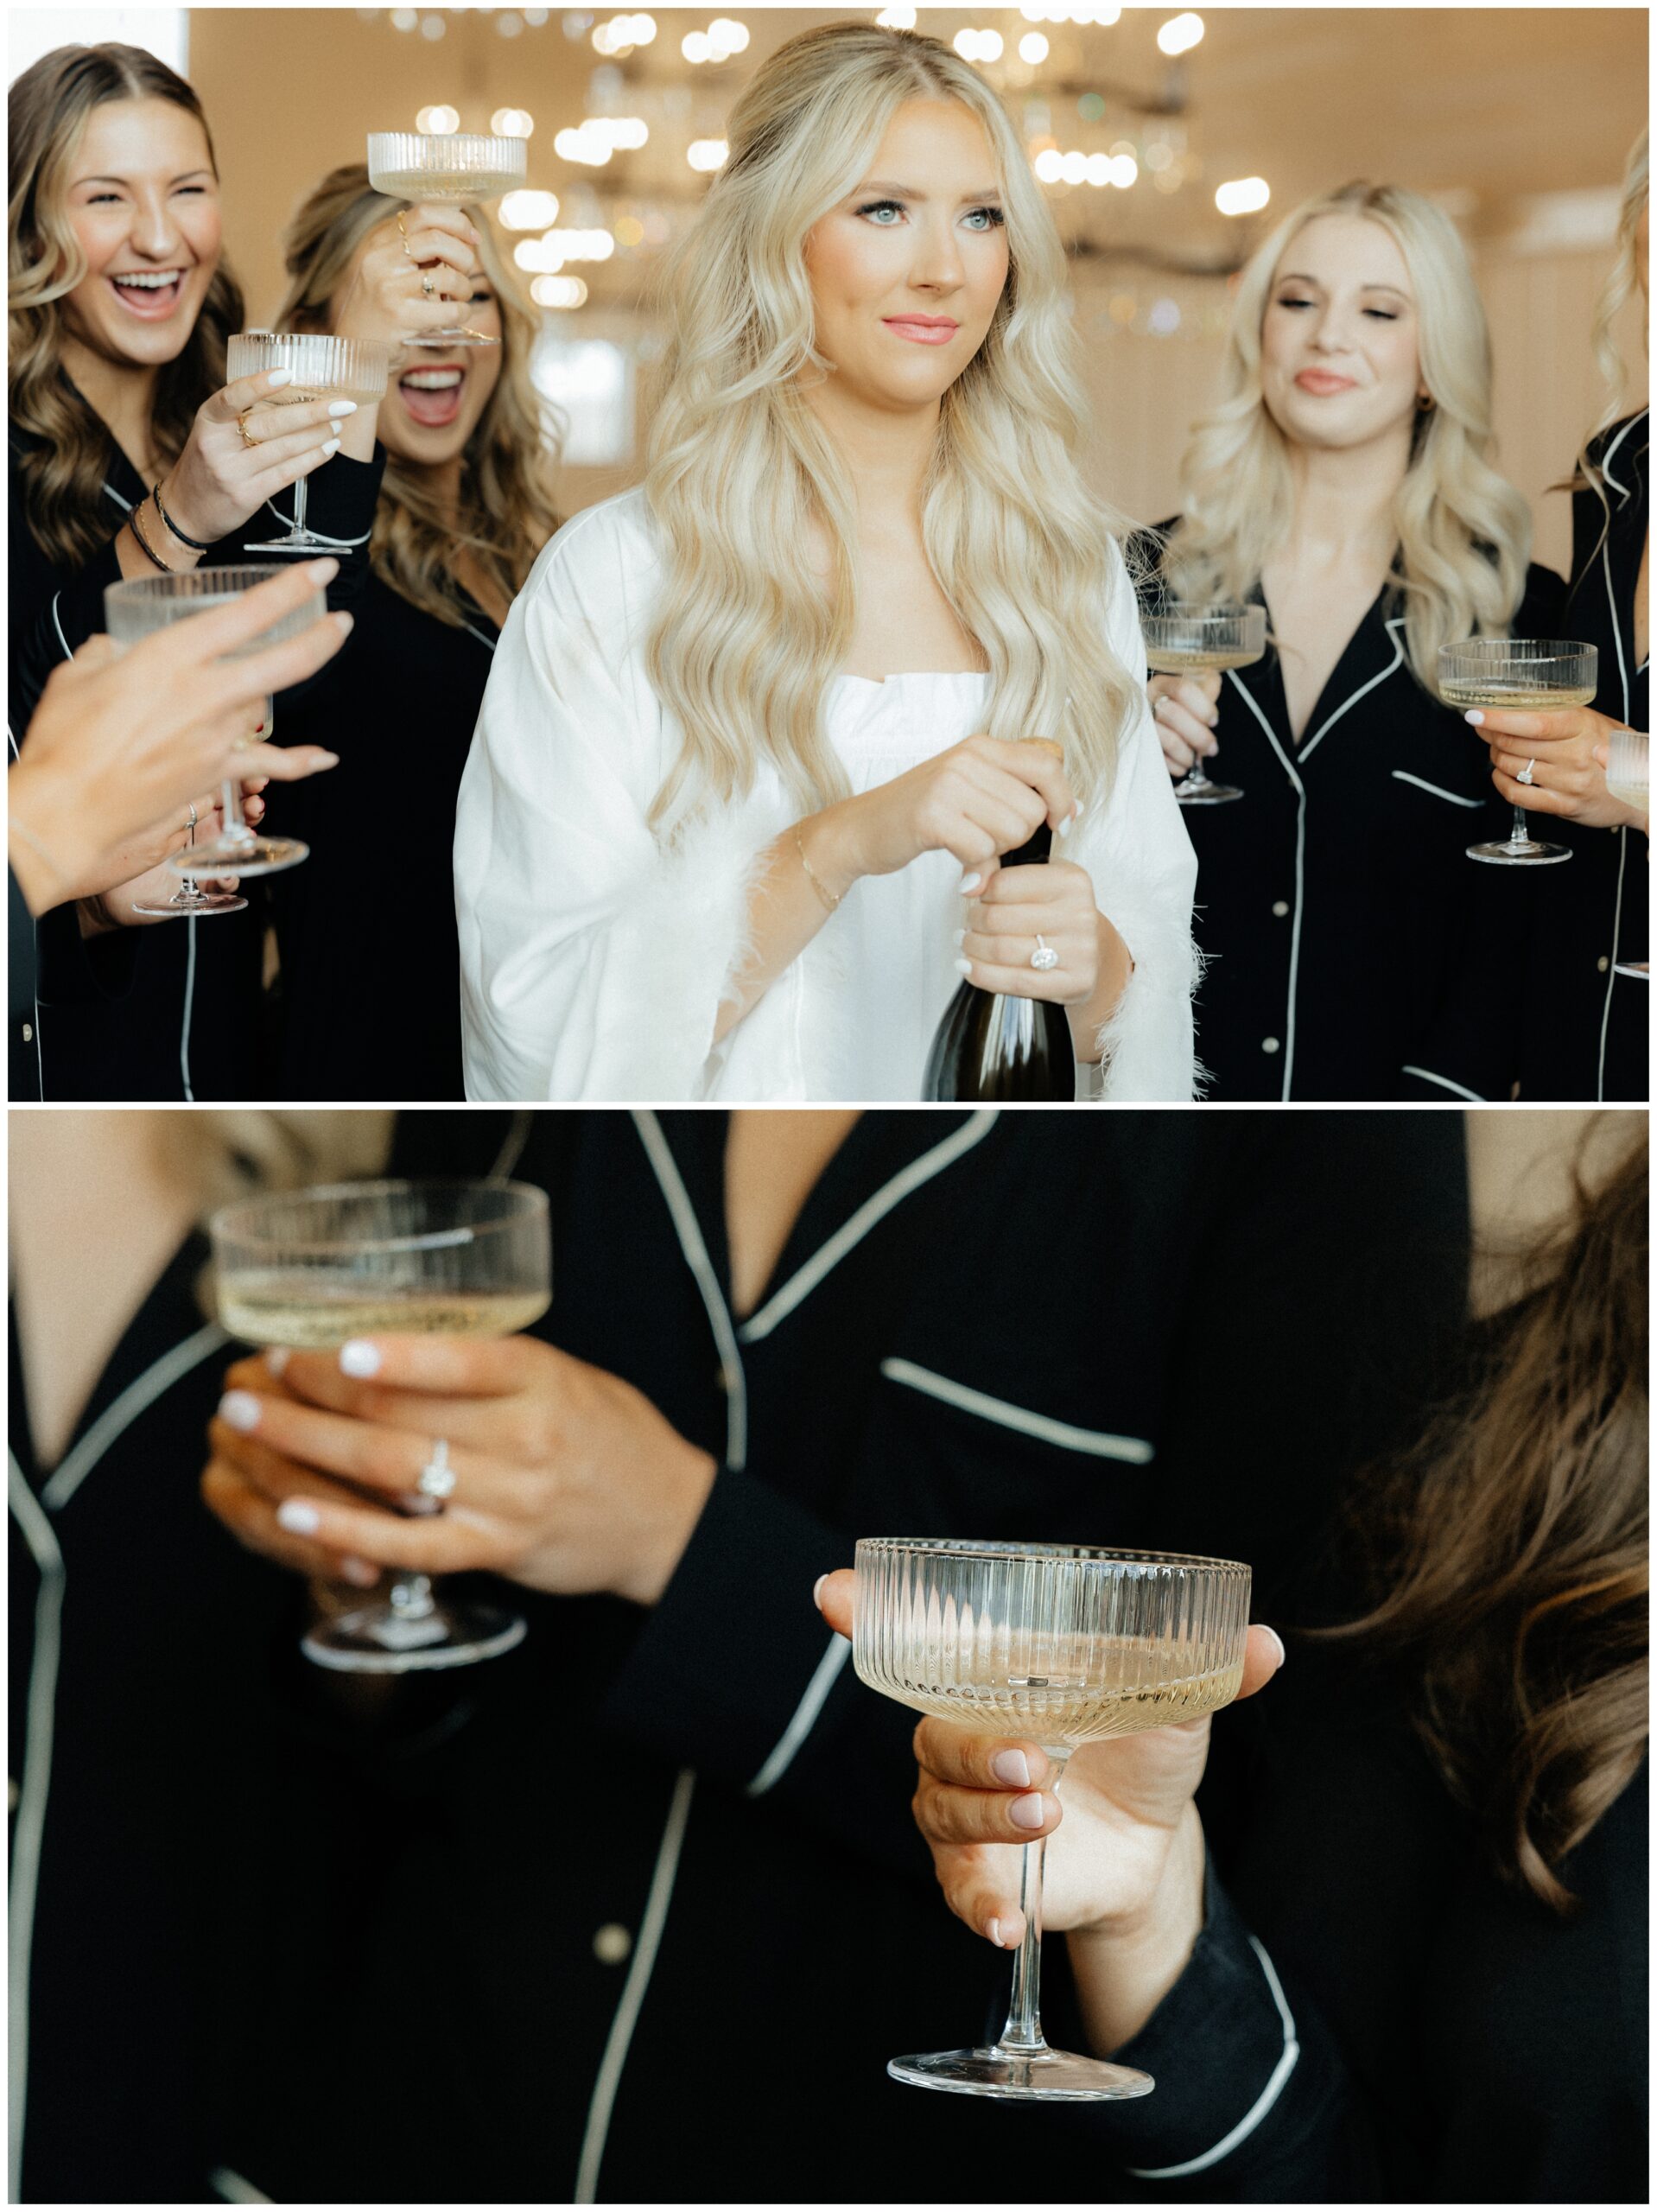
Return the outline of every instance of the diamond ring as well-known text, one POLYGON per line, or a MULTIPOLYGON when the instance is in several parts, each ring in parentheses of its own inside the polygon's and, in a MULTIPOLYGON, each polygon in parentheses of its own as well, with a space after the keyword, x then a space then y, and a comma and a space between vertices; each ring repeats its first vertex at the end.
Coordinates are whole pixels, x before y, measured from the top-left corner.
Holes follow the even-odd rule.
POLYGON ((1041 972, 1050 971, 1059 965, 1059 956, 1054 949, 1047 945, 1039 931, 1036 938, 1036 949, 1031 953, 1029 963, 1032 969, 1041 972))
POLYGON ((1533 785, 1534 781, 1533 772, 1535 762, 1533 756, 1517 774, 1516 779, 1519 783, 1528 785, 1533 785))
POLYGON ((448 1463, 448 1445, 440 1438, 433 1443, 431 1459, 422 1468, 416 1486, 421 1495, 441 1501, 448 1498, 455 1488, 456 1478, 448 1463))

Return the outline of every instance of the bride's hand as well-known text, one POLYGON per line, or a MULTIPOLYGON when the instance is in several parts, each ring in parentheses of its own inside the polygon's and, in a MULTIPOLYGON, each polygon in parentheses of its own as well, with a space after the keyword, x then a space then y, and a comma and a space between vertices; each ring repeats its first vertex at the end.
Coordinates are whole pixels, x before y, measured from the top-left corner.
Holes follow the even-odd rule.
POLYGON ((981 892, 994 872, 1000 855, 1025 844, 1044 820, 1062 838, 1078 810, 1057 744, 1037 739, 1006 742, 979 734, 884 784, 824 810, 800 826, 813 872, 839 893, 864 875, 895 874, 924 852, 946 849, 964 869, 962 890, 968 894, 981 892))

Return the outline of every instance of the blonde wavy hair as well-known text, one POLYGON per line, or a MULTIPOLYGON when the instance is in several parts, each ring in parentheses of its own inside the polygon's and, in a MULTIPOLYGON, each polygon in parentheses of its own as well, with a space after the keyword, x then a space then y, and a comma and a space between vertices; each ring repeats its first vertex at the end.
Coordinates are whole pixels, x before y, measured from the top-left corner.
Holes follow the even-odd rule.
POLYGON ((1420 372, 1432 406, 1416 416, 1409 465, 1393 505, 1400 556, 1391 589, 1404 606, 1408 661, 1419 682, 1435 691, 1438 647, 1475 635, 1504 635, 1525 589, 1531 537, 1530 512, 1521 494, 1490 465, 1492 358, 1487 322, 1463 245, 1451 220, 1429 200, 1402 188, 1353 183, 1303 203, 1269 234, 1242 270, 1230 321, 1217 404, 1197 424, 1182 465, 1183 517, 1163 556, 1162 574, 1178 597, 1205 600, 1245 599, 1293 524, 1293 489, 1286 441, 1262 396, 1260 333, 1273 282, 1286 248, 1306 225, 1324 215, 1358 216, 1380 225, 1400 248, 1414 287, 1419 319, 1420 372))
POLYGON ((1648 131, 1642 130, 1631 149, 1623 177, 1613 264, 1598 298, 1590 334, 1595 359, 1608 387, 1608 397, 1578 455, 1573 484, 1590 486, 1608 507, 1603 472, 1591 458, 1592 448, 1619 417, 1628 382, 1628 365, 1610 336, 1612 324, 1637 284, 1637 231, 1648 203, 1648 131))
POLYGON ((682 753, 654 800, 651 822, 676 828, 688 812, 747 792, 762 760, 774 764, 796 806, 813 810, 849 788, 825 733, 824 700, 854 635, 859 586, 855 491, 850 467, 803 397, 802 384, 831 372, 816 349, 806 234, 859 183, 898 105, 911 100, 959 102, 982 124, 1000 175, 1010 256, 1009 280, 982 347, 945 397, 923 496, 923 537, 930 566, 957 619, 985 653, 992 681, 986 728, 1000 738, 1063 734, 1071 780, 1084 799, 1107 789, 1136 690, 1104 642, 1104 610, 1121 525, 1085 487, 1071 458, 1083 414, 1062 245, 1013 124, 980 77, 937 40, 911 32, 843 23, 792 37, 758 71, 728 120, 729 156, 668 271, 675 334, 651 432, 645 491, 667 550, 667 582, 647 645, 651 678, 685 733, 682 753), (833 591, 826 596, 801 557, 813 533, 827 534, 833 591))
MULTIPOLYGON (((12 425, 28 435, 16 448, 28 526, 42 551, 60 566, 79 569, 115 534, 103 488, 114 447, 107 426, 62 374, 64 300, 84 279, 87 265, 66 212, 66 183, 92 112, 111 100, 160 99, 184 110, 201 125, 216 176, 216 159, 204 112, 192 87, 156 56, 135 47, 109 44, 60 48, 41 57, 11 86, 9 99, 9 410, 12 425)), ((225 383, 228 336, 245 327, 241 292, 221 257, 196 321, 178 356, 160 369, 156 382, 150 430, 157 458, 169 464, 184 448, 199 407, 225 383)))
MULTIPOLYGON (((460 586, 448 567, 457 547, 468 549, 505 598, 516 597, 544 543, 560 525, 552 491, 556 457, 551 418, 537 397, 528 367, 537 325, 518 296, 482 207, 468 203, 467 215, 479 236, 479 257, 496 296, 502 323, 500 377, 463 454, 459 530, 439 507, 420 467, 392 455, 388 460, 370 543, 371 561, 383 581, 416 607, 453 627, 466 621, 460 586)), ((336 295, 355 254, 366 238, 408 204, 373 190, 363 163, 340 167, 326 176, 295 213, 283 244, 289 288, 277 315, 278 328, 330 328, 336 295)))

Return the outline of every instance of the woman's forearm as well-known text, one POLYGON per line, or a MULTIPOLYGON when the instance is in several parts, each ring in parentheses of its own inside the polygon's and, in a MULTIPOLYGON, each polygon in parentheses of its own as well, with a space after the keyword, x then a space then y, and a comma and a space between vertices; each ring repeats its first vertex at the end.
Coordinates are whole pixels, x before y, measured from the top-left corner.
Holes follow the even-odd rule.
POLYGON ((767 849, 749 903, 746 919, 746 956, 719 1009, 714 1041, 721 1041, 819 932, 855 879, 841 851, 836 829, 840 808, 831 807, 790 826, 767 849))
POLYGON ((1124 940, 1107 917, 1097 915, 1099 943, 1098 979, 1094 993, 1085 1003, 1069 1008, 1075 1056, 1078 1063, 1095 1064, 1100 1059, 1099 1033, 1115 1012, 1133 969, 1133 962, 1124 940))
POLYGON ((1147 1913, 1128 1929, 1073 1930, 1067 1938, 1072 1976, 1089 2045, 1100 2056, 1108 2056, 1121 2048, 1143 2029, 1185 1968, 1203 1924, 1204 1839, 1194 1803, 1186 1805, 1162 1879, 1147 1913))

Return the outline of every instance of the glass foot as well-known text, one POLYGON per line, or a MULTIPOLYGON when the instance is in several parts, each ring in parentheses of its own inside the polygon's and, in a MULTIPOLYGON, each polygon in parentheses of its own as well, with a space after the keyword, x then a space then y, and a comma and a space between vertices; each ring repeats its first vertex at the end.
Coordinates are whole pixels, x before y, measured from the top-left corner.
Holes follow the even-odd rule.
POLYGON ((1465 849, 1467 856, 1479 861, 1498 865, 1549 864, 1568 861, 1572 856, 1570 849, 1562 846, 1530 840, 1509 839, 1477 844, 1465 849))
MULTIPOLYGON (((234 893, 208 893, 192 889, 176 894, 169 899, 150 903, 135 903, 132 911, 141 915, 169 918, 227 913, 246 909, 248 900, 234 893)), ((195 863, 196 855, 192 853, 192 861, 195 863)))
POLYGON ((1649 970, 1647 963, 1616 963, 1614 973, 1640 980, 1649 981, 1649 970))
POLYGON ((1214 783, 1207 779, 1194 784, 1189 778, 1174 787, 1177 803, 1184 806, 1220 804, 1241 798, 1244 795, 1241 788, 1214 783))
MULTIPOLYGON (((308 846, 297 839, 250 835, 246 840, 221 839, 208 846, 197 846, 190 850, 191 874, 198 875, 232 875, 245 877, 276 872, 298 864, 308 857, 308 846)), ((174 861, 168 865, 176 873, 183 872, 174 861)))
POLYGON ((261 542, 244 542, 243 550, 251 553, 274 554, 338 554, 340 547, 307 531, 297 529, 277 539, 261 542))
POLYGON ((1087 2101, 1133 2098, 1152 2092, 1153 2078, 1137 2069, 1048 2048, 1027 2055, 997 2047, 907 2056, 889 2061, 887 2070, 892 2078, 909 2085, 967 2094, 1022 2101, 1087 2101))
POLYGON ((508 1652, 523 1640, 528 1627, 523 1617, 486 1604, 435 1605, 426 1614, 411 1617, 395 1609, 389 1602, 380 1601, 317 1624, 302 1640, 302 1651, 313 1662, 336 1671, 390 1674, 450 1668, 479 1662, 508 1652))

